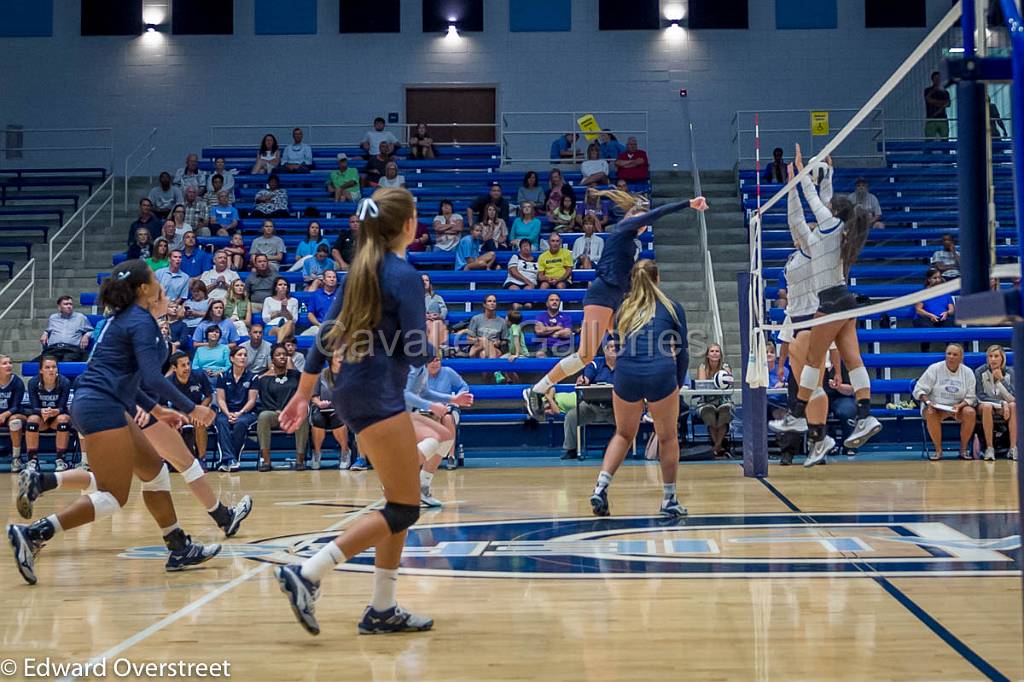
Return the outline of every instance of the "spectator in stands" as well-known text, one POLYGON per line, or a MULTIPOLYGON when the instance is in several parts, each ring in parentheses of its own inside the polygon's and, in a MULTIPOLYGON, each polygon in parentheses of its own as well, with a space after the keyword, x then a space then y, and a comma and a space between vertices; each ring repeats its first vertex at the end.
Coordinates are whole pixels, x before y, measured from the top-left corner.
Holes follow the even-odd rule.
POLYGON ((226 169, 225 164, 225 160, 222 156, 214 159, 214 170, 208 177, 206 191, 209 203, 214 202, 208 197, 216 197, 218 191, 224 190, 228 192, 230 201, 234 202, 235 171, 226 169), (218 175, 220 176, 219 185, 215 181, 218 175))
POLYGON ((169 249, 183 247, 184 243, 183 236, 187 230, 183 227, 179 229, 172 218, 164 221, 160 234, 154 241, 154 249, 155 247, 155 241, 162 239, 166 241, 169 249))
POLYGON ((219 409, 215 422, 221 458, 219 471, 233 471, 239 468, 239 459, 249 428, 256 420, 256 416, 253 412, 258 398, 258 390, 256 379, 246 368, 247 354, 245 348, 237 347, 230 353, 230 369, 220 376, 216 390, 216 402, 219 409))
POLYGON ((268 133, 262 139, 256 160, 251 170, 252 175, 273 173, 277 168, 280 162, 281 154, 278 143, 275 136, 268 133))
POLYGON ((482 248, 484 252, 510 249, 509 235, 506 221, 500 217, 498 207, 492 203, 487 203, 484 207, 480 222, 483 230, 482 237, 484 243, 482 248))
POLYGON ((385 157, 395 153, 400 146, 399 140, 389 131, 385 130, 386 122, 382 117, 376 117, 373 122, 373 126, 371 130, 366 131, 360 145, 366 153, 368 159, 371 155, 373 150, 380 150, 382 142, 386 144, 385 157))
POLYGON ((513 222, 510 233, 509 238, 511 242, 515 243, 525 239, 529 240, 533 249, 540 249, 540 243, 541 221, 535 214, 535 206, 530 202, 526 202, 520 205, 519 214, 513 222))
POLYGON ((299 371, 303 370, 305 362, 305 354, 297 350, 297 342, 294 336, 290 336, 285 338, 283 342, 288 352, 290 359, 291 367, 299 371))
POLYGON ((213 259, 213 268, 202 273, 200 279, 206 285, 208 297, 212 300, 222 300, 226 299, 230 283, 239 278, 238 273, 228 267, 228 255, 225 251, 221 250, 215 253, 213 259))
POLYGON ((873 218, 872 225, 876 228, 884 228, 885 226, 882 220, 882 210, 876 195, 870 192, 868 181, 863 177, 858 177, 855 182, 855 191, 849 194, 847 198, 856 206, 859 206, 869 213, 873 218))
POLYGON ((947 140, 949 136, 949 125, 946 110, 951 104, 950 94, 941 86, 941 75, 939 71, 934 71, 931 75, 931 85, 924 90, 924 96, 926 115, 925 138, 943 141, 947 140))
POLYGON ((386 173, 387 163, 391 161, 390 151, 390 147, 387 142, 381 142, 377 154, 368 158, 364 171, 364 187, 372 188, 377 186, 381 178, 386 173))
POLYGON ((267 369, 270 362, 271 344, 263 339, 264 327, 262 321, 256 320, 249 325, 249 339, 238 346, 246 350, 246 370, 257 376, 263 374, 267 369))
POLYGON ((934 252, 930 259, 930 264, 941 273, 943 280, 949 280, 960 277, 959 262, 959 253, 955 245, 953 234, 945 234, 942 238, 942 249, 934 252))
POLYGON ((507 267, 508 276, 503 284, 504 288, 513 290, 528 289, 536 289, 538 282, 538 265, 532 254, 532 242, 528 239, 521 239, 518 243, 519 251, 510 258, 507 267))
POLYGON ((424 287, 424 300, 426 312, 426 324, 428 340, 438 353, 445 354, 445 350, 448 346, 448 339, 449 331, 447 325, 448 308, 443 298, 434 290, 429 274, 423 272, 421 276, 424 287))
POLYGON ((145 259, 151 270, 155 271, 169 266, 170 256, 170 246, 168 241, 164 238, 160 237, 155 242, 149 258, 145 259))
POLYGON ((572 276, 573 258, 571 252, 563 246, 560 234, 552 233, 548 239, 548 249, 541 254, 538 259, 538 282, 541 289, 553 288, 564 289, 571 281, 572 276))
POLYGON ((597 231, 603 231, 609 220, 609 213, 604 202, 599 194, 589 188, 584 197, 583 205, 584 207, 584 217, 587 215, 593 215, 597 221, 597 231))
POLYGON ((1009 460, 1017 460, 1017 430, 1013 370, 1007 367, 1005 351, 1000 344, 989 345, 986 351, 986 363, 978 367, 975 372, 978 406, 981 416, 985 448, 982 457, 988 461, 995 460, 994 439, 994 415, 999 415, 1007 425, 1009 433, 1009 450, 1007 456, 1009 460))
POLYGON ((73 298, 64 294, 57 299, 58 312, 50 314, 46 328, 39 339, 43 351, 37 361, 41 361, 42 356, 49 356, 60 362, 75 361, 85 361, 87 356, 86 350, 90 344, 93 328, 85 314, 74 311, 73 298))
POLYGON ((435 158, 434 143, 426 124, 421 123, 417 125, 415 132, 409 138, 410 158, 416 160, 426 160, 435 158))
POLYGON ((315 290, 307 306, 307 317, 310 327, 304 331, 302 335, 314 335, 318 333, 321 324, 328 318, 328 314, 339 293, 337 272, 332 269, 325 269, 322 274, 322 285, 315 290))
MULTIPOLYGON (((213 399, 213 388, 211 383, 204 372, 193 372, 187 353, 182 352, 174 352, 169 359, 170 369, 168 378, 178 391, 198 405, 209 406, 213 399)), ((197 422, 192 422, 180 430, 188 445, 190 439, 195 447, 194 453, 201 460, 205 458, 208 442, 208 434, 207 427, 197 422), (191 430, 191 436, 187 435, 191 430)))
POLYGON ((297 245, 295 257, 297 263, 306 257, 313 256, 316 252, 318 246, 322 244, 330 248, 330 242, 323 236, 320 225, 317 221, 311 221, 307 228, 307 233, 304 239, 297 245))
POLYGON ((303 142, 303 132, 301 128, 297 127, 292 130, 293 143, 285 147, 281 153, 278 172, 291 173, 308 173, 314 167, 312 149, 310 145, 303 142))
POLYGON ((549 219, 552 225, 552 228, 555 233, 577 231, 580 225, 580 219, 576 210, 576 203, 574 198, 568 195, 562 195, 560 204, 555 210, 549 213, 549 219))
POLYGON ((604 240, 596 235, 598 228, 598 219, 593 213, 589 213, 583 217, 582 225, 584 234, 576 239, 573 245, 572 254, 574 267, 578 269, 593 269, 600 260, 603 253, 604 240))
POLYGON ((990 131, 993 139, 1000 140, 1007 138, 1009 135, 1005 126, 999 110, 995 102, 990 99, 989 101, 990 131))
POLYGON ((544 191, 539 185, 539 175, 533 170, 527 172, 524 176, 523 182, 517 192, 517 204, 521 205, 528 202, 541 206, 544 202, 544 191))
POLYGON ((208 227, 209 215, 209 208, 205 200, 198 195, 198 191, 194 186, 190 186, 185 189, 184 213, 183 218, 184 224, 191 226, 192 230, 201 236, 210 236, 210 231, 208 227))
MULTIPOLYGON (((915 304, 915 316, 912 322, 915 328, 955 327, 954 316, 955 311, 952 294, 947 294, 929 299, 915 304)), ((942 274, 936 269, 930 269, 926 276, 925 287, 929 288, 941 284, 943 280, 942 274)), ((930 352, 931 343, 921 342, 921 352, 925 353, 930 352)))
MULTIPOLYGON (((566 412, 563 428, 563 451, 561 460, 579 459, 577 431, 580 414, 584 415, 587 422, 615 423, 613 409, 610 403, 597 403, 581 400, 577 405, 566 412)), ((585 386, 595 384, 614 384, 614 373, 617 356, 615 341, 610 338, 604 343, 604 356, 596 358, 587 365, 576 381, 576 386, 585 386)), ((555 401, 555 393, 553 387, 548 394, 549 405, 555 401)))
POLYGON ((348 224, 348 230, 343 230, 336 239, 332 246, 331 254, 335 262, 336 269, 342 271, 346 271, 353 260, 358 246, 358 240, 360 224, 357 214, 349 215, 348 224))
POLYGON ((359 173, 349 166, 347 154, 342 152, 336 155, 338 168, 330 173, 327 183, 327 189, 336 202, 357 202, 361 197, 359 173))
POLYGON ((629 137, 627 141, 626 150, 618 155, 616 162, 617 176, 629 183, 640 183, 649 181, 649 162, 646 152, 638 148, 638 143, 636 137, 629 137))
POLYGON ((317 291, 323 284, 324 273, 328 271, 332 271, 333 263, 329 256, 329 248, 326 244, 322 244, 317 247, 316 254, 304 262, 302 271, 303 273, 303 281, 306 286, 305 291, 310 292, 317 291))
POLYGON ((184 246, 182 250, 182 262, 181 269, 191 277, 199 277, 204 272, 213 267, 212 258, 208 252, 198 247, 196 235, 193 231, 188 231, 183 236, 184 246))
MULTIPOLYGON (((623 219, 625 216, 626 210, 613 202, 610 208, 610 214, 613 221, 617 222, 623 219)), ((620 178, 616 180, 616 189, 620 191, 626 192, 630 191, 628 182, 624 179, 620 178)))
MULTIPOLYGON (((715 457, 730 457, 729 449, 724 445, 734 414, 733 402, 730 397, 714 395, 697 396, 698 413, 708 429, 715 457)), ((724 360, 721 347, 717 344, 710 344, 698 369, 698 380, 703 381, 712 380, 718 372, 724 370, 731 374, 732 370, 724 360)))
POLYGON ((929 366, 913 387, 913 395, 921 404, 921 408, 934 449, 928 458, 934 461, 942 458, 942 437, 941 422, 951 417, 961 424, 959 458, 967 460, 974 458, 970 448, 970 441, 973 436, 976 422, 976 381, 974 373, 963 363, 963 349, 960 344, 952 343, 946 346, 945 359, 929 366))
POLYGON ((471 226, 482 219, 486 206, 491 205, 495 206, 498 212, 498 217, 507 222, 509 217, 510 207, 509 202, 504 198, 501 185, 497 182, 491 182, 488 194, 477 197, 467 209, 467 222, 471 226))
POLYGON ((266 189, 260 191, 256 194, 253 213, 263 217, 288 217, 288 198, 287 191, 280 187, 279 179, 275 175, 271 175, 268 181, 266 189))
POLYGON ((455 270, 481 270, 492 269, 496 263, 496 254, 493 252, 481 253, 483 242, 482 238, 483 230, 482 225, 478 224, 471 228, 470 233, 461 239, 459 244, 455 251, 455 270))
POLYGON ((430 248, 430 233, 426 224, 418 219, 416 225, 416 230, 414 240, 406 247, 406 251, 416 253, 428 251, 430 248))
POLYGON ((222 190, 216 193, 217 203, 210 208, 208 225, 210 230, 217 236, 227 236, 234 233, 238 226, 240 220, 240 216, 236 208, 229 203, 228 194, 226 191, 222 190))
MULTIPOLYGON (((228 203, 234 204, 234 194, 233 190, 228 190, 224 184, 224 177, 219 174, 213 174, 211 181, 212 188, 205 194, 205 199, 209 208, 218 203, 217 197, 221 191, 226 191, 228 195, 228 203)), ((234 181, 234 176, 230 174, 227 175, 234 181)))
POLYGON ((581 156, 577 147, 577 135, 574 133, 566 133, 552 142, 550 152, 550 157, 553 161, 573 163, 579 160, 581 156))
POLYGON ((233 323, 239 337, 248 336, 248 331, 252 316, 252 307, 247 296, 246 282, 239 279, 232 282, 224 305, 224 316, 233 323))
POLYGON ((248 261, 247 252, 242 235, 240 231, 236 231, 231 237, 227 246, 222 250, 228 255, 228 260, 229 268, 236 271, 246 270, 248 261))
POLYGON ((582 177, 581 184, 586 186, 601 185, 606 185, 610 183, 609 169, 609 165, 607 161, 601 158, 600 146, 596 143, 591 143, 587 149, 587 160, 581 164, 581 169, 582 177))
MULTIPOLYGON (((263 473, 271 470, 270 446, 272 429, 280 428, 279 416, 298 389, 300 372, 289 368, 289 356, 283 344, 275 344, 271 354, 271 365, 266 373, 257 379, 260 407, 257 420, 257 434, 261 459, 258 470, 263 473)), ((294 434, 296 459, 295 470, 300 471, 305 470, 305 457, 309 432, 308 420, 303 419, 294 434)))
POLYGON ((565 183, 561 171, 557 169, 552 169, 549 174, 549 187, 545 194, 545 201, 540 207, 539 212, 545 213, 549 213, 557 209, 561 204, 561 199, 563 195, 570 195, 575 202, 576 197, 574 190, 569 184, 565 183))
POLYGON ((25 393, 25 386, 23 380, 13 372, 13 364, 10 356, 0 353, 0 427, 7 427, 11 441, 12 451, 11 471, 16 474, 21 468, 22 433, 26 422, 25 410, 22 404, 25 393))
POLYGON ((839 422, 841 437, 837 442, 842 454, 851 458, 857 454, 857 450, 846 447, 844 443, 853 432, 857 421, 857 406, 853 388, 847 369, 841 365, 839 351, 831 351, 826 357, 826 372, 823 382, 828 401, 829 417, 839 422))
MULTIPOLYGON (((232 347, 222 342, 222 329, 217 325, 210 325, 205 328, 203 333, 198 339, 202 340, 202 344, 196 343, 192 363, 193 368, 204 373, 209 377, 216 378, 227 372, 230 366, 229 358, 232 347)), ((198 337, 193 337, 194 342, 198 337)))
POLYGON ((250 249, 251 255, 263 254, 267 256, 272 270, 277 271, 281 264, 286 253, 286 247, 284 242, 280 237, 275 234, 275 228, 272 220, 265 219, 262 224, 262 234, 252 242, 250 249))
MULTIPOLYGON (((457 426, 462 408, 473 406, 474 397, 468 384, 459 374, 456 370, 442 364, 442 356, 436 355, 427 365, 427 389, 435 395, 448 396, 444 403, 447 408, 447 413, 439 421, 450 432, 457 434, 457 426)), ((456 457, 454 446, 448 455, 452 460, 456 457)))
POLYGON ((267 336, 276 338, 280 341, 293 335, 298 317, 299 309, 298 300, 290 296, 290 284, 282 277, 275 277, 273 284, 273 294, 264 300, 261 312, 267 336))
POLYGON ((178 204, 173 208, 169 217, 171 222, 174 224, 176 237, 180 240, 180 236, 184 234, 185 231, 192 229, 192 225, 188 224, 185 219, 186 210, 184 204, 178 204))
POLYGON ((601 158, 615 161, 618 157, 620 153, 624 152, 626 148, 609 129, 605 129, 597 136, 600 144, 601 158))
POLYGON ((392 160, 386 163, 384 175, 378 180, 378 187, 405 188, 405 179, 404 175, 400 175, 397 163, 392 160))
POLYGON ((71 417, 68 411, 68 404, 71 388, 71 382, 58 372, 58 360, 50 354, 40 358, 39 375, 33 377, 29 380, 26 391, 28 395, 30 408, 27 418, 26 435, 26 448, 29 467, 38 469, 39 434, 43 432, 56 431, 55 456, 56 471, 61 472, 67 470, 66 455, 71 433, 71 417))
POLYGON ((147 196, 139 201, 139 215, 137 219, 131 223, 128 235, 127 243, 130 245, 135 242, 135 233, 141 228, 145 228, 149 230, 151 236, 159 232, 162 224, 162 219, 153 212, 153 203, 147 196))
POLYGON ((469 357, 490 358, 497 358, 501 356, 500 344, 507 339, 507 321, 496 314, 497 306, 497 298, 492 294, 485 297, 483 307, 483 312, 472 317, 466 330, 467 338, 471 345, 469 357))
POLYGON ((149 192, 148 197, 157 216, 161 218, 167 218, 174 206, 182 203, 184 199, 182 192, 179 188, 173 185, 171 175, 165 171, 160 173, 158 186, 153 187, 149 192))
POLYGON ((773 148, 773 160, 767 164, 763 172, 762 179, 764 183, 787 183, 787 176, 786 163, 783 158, 784 150, 780 147, 773 148))
POLYGON ((572 352, 573 342, 573 334, 571 316, 561 310, 562 302, 559 294, 553 293, 547 297, 545 310, 535 317, 534 333, 541 341, 541 347, 537 354, 538 357, 564 357, 572 352))
POLYGON ((181 270, 182 256, 181 250, 177 249, 171 252, 167 267, 155 271, 155 278, 163 287, 168 298, 172 301, 181 303, 188 295, 189 276, 181 270))
POLYGON ((193 279, 190 284, 190 297, 183 303, 184 314, 183 318, 186 325, 192 331, 200 322, 204 318, 209 306, 210 302, 208 295, 208 289, 202 280, 198 279, 193 279))
POLYGON ((185 310, 185 303, 179 304, 169 300, 166 318, 168 323, 171 341, 174 343, 177 350, 188 351, 190 347, 191 330, 182 318, 185 310))
POLYGON ((199 158, 197 154, 193 153, 189 153, 186 158, 186 163, 184 167, 177 170, 172 183, 179 188, 184 193, 190 187, 196 190, 197 196, 201 195, 206 191, 207 173, 199 168, 199 158))
POLYGON ((152 245, 150 239, 150 233, 148 229, 144 227, 140 227, 134 231, 134 240, 127 250, 127 259, 146 259, 150 257, 152 245))
POLYGON ((240 336, 234 323, 227 315, 225 302, 220 300, 214 300, 209 303, 206 315, 199 323, 193 333, 193 343, 202 343, 206 337, 205 330, 211 326, 216 326, 221 331, 220 344, 234 348, 240 340, 240 336))
POLYGON ((320 467, 323 443, 329 429, 339 445, 339 470, 348 470, 352 465, 352 454, 348 440, 348 430, 331 401, 332 369, 326 366, 320 375, 311 400, 310 419, 313 453, 311 468, 317 471, 320 467))
POLYGON ((439 213, 433 220, 433 225, 435 236, 435 248, 444 251, 452 251, 457 248, 462 237, 464 222, 462 216, 455 212, 451 200, 443 199, 439 205, 439 213))

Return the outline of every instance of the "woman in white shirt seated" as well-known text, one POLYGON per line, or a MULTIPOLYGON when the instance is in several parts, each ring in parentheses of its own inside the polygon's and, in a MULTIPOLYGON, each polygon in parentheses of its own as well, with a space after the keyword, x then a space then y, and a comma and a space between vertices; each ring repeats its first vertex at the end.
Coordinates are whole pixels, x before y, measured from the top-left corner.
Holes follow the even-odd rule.
POLYGON ((976 382, 974 373, 963 364, 963 349, 960 344, 952 343, 946 347, 945 360, 935 363, 928 367, 914 386, 913 395, 921 404, 921 411, 934 447, 928 459, 937 460, 942 459, 942 439, 941 422, 946 419, 954 419, 961 425, 960 436, 960 459, 973 459, 969 444, 974 432, 976 421, 976 382))
POLYGON ((435 249, 446 251, 452 251, 457 247, 462 236, 464 221, 462 216, 454 212, 452 202, 446 199, 440 202, 439 213, 433 220, 433 227, 435 234, 435 249))
POLYGON ((1006 365, 1006 356, 1002 346, 995 344, 988 347, 986 354, 986 363, 978 367, 975 372, 978 406, 981 416, 986 449, 983 454, 983 458, 990 461, 995 459, 993 430, 994 426, 993 419, 995 414, 999 414, 1007 422, 1010 444, 1007 459, 1017 460, 1017 431, 1013 370, 1006 365))
POLYGON ((378 186, 379 187, 405 188, 405 181, 404 175, 399 175, 397 163, 391 161, 386 164, 386 168, 384 176, 379 179, 378 186))
POLYGON ((278 277, 274 280, 273 289, 273 295, 264 299, 262 310, 262 318, 265 325, 266 335, 275 338, 278 343, 294 335, 296 322, 299 312, 299 305, 297 299, 290 297, 290 287, 287 281, 282 277, 278 277))
POLYGON ((577 238, 573 245, 572 252, 575 269, 593 269, 599 261, 603 252, 604 242, 603 238, 595 236, 599 226, 596 214, 589 213, 583 217, 583 227, 584 235, 577 238))
POLYGON ((518 242, 518 252, 512 256, 507 265, 507 278, 503 284, 503 288, 515 290, 536 288, 538 279, 538 264, 532 254, 532 241, 524 238, 518 242))
POLYGON ((602 185, 606 185, 610 183, 609 174, 609 166, 607 160, 601 158, 600 149, 599 145, 595 144, 590 144, 587 150, 588 159, 581 164, 581 171, 583 178, 581 182, 584 186, 602 185))

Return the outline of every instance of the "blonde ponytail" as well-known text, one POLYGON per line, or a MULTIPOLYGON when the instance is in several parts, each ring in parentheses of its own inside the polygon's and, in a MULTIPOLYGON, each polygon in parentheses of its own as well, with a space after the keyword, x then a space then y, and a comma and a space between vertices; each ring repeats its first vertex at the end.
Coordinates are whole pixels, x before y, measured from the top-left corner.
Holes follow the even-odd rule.
POLYGON ((657 264, 651 259, 641 259, 634 264, 631 273, 631 290, 619 309, 616 328, 621 342, 629 335, 639 330, 654 317, 657 302, 661 302, 678 324, 679 320, 674 304, 660 289, 657 285, 659 274, 657 264))
POLYGON ((626 191, 616 189, 598 190, 588 189, 588 194, 593 194, 599 197, 607 197, 623 211, 627 212, 632 210, 643 211, 649 210, 649 201, 641 195, 636 195, 626 191))

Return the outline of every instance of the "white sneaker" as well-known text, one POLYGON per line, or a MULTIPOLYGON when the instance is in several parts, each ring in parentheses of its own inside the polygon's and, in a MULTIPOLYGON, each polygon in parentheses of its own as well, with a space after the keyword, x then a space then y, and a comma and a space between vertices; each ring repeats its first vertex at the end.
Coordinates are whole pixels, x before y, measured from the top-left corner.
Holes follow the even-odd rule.
POLYGON ((55 472, 63 472, 68 470, 68 466, 65 460, 61 458, 56 458, 55 463, 55 472))
POLYGON ((439 500, 431 495, 430 486, 421 486, 421 505, 433 508, 438 508, 443 506, 443 503, 439 500))
POLYGON ((339 458, 339 470, 349 470, 352 464, 352 458, 351 451, 340 453, 339 458))
POLYGON ((319 470, 321 466, 321 462, 322 454, 320 453, 313 453, 311 463, 311 470, 319 470))
POLYGON ((1018 454, 1016 446, 1009 448, 1007 456, 1008 460, 1014 461, 1018 459, 1018 454))
POLYGON ((804 467, 810 467, 822 462, 833 449, 835 445, 834 439, 830 436, 826 435, 821 441, 814 443, 811 451, 806 458, 803 464, 804 467))
POLYGON ((808 430, 806 418, 798 418, 791 414, 787 414, 783 418, 769 421, 768 425, 771 430, 778 433, 785 432, 792 432, 803 433, 808 430))
POLYGON ((20 457, 13 457, 11 464, 11 473, 18 473, 22 470, 23 466, 20 457))
POLYGON ((34 471, 38 469, 38 463, 37 459, 30 459, 25 466, 26 468, 34 471))
POLYGON ((872 437, 881 431, 882 425, 873 415, 866 418, 857 420, 853 431, 848 438, 845 439, 844 446, 851 449, 858 449, 862 446, 872 437))
POLYGON ((990 447, 984 450, 983 457, 984 461, 994 461, 996 457, 995 458, 995 453, 994 448, 990 447))

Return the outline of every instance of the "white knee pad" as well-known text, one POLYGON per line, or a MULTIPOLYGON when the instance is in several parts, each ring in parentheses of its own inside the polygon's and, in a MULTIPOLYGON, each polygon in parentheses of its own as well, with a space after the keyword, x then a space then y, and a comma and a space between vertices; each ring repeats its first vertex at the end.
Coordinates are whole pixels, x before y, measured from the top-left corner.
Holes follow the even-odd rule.
POLYGON ((88 486, 84 489, 83 494, 87 494, 86 495, 97 492, 98 488, 95 476, 92 472, 89 472, 89 482, 88 486))
POLYGON ((24 424, 21 419, 10 419, 8 422, 8 427, 11 432, 20 432, 22 429, 24 424))
POLYGON ((94 508, 94 515, 96 520, 111 516, 121 508, 117 500, 111 493, 104 491, 97 491, 89 494, 88 496, 94 508))
POLYGON ((181 473, 186 483, 190 484, 203 477, 205 473, 202 466, 198 460, 193 460, 193 463, 186 470, 181 473))
POLYGON ((869 375, 865 367, 863 366, 849 371, 850 382, 855 391, 870 390, 871 383, 869 375))
POLYGON ((818 386, 813 390, 809 399, 809 402, 820 398, 827 397, 826 391, 822 387, 818 386))
POLYGON ((161 466, 160 473, 152 480, 147 482, 143 482, 141 487, 144 492, 154 492, 158 491, 169 492, 171 488, 170 476, 166 466, 161 466))
POLYGON ((820 372, 818 368, 809 365, 805 365, 802 370, 799 380, 799 386, 813 391, 813 389, 818 388, 820 384, 820 372))
POLYGON ((558 367, 568 376, 572 376, 584 369, 585 365, 581 359, 578 352, 577 352, 559 360, 558 367))
POLYGON ((446 440, 441 442, 436 452, 443 458, 448 456, 452 449, 455 441, 453 440, 446 440))
POLYGON ((436 454, 440 443, 436 438, 430 437, 420 441, 417 445, 419 452, 424 458, 428 460, 436 454))

